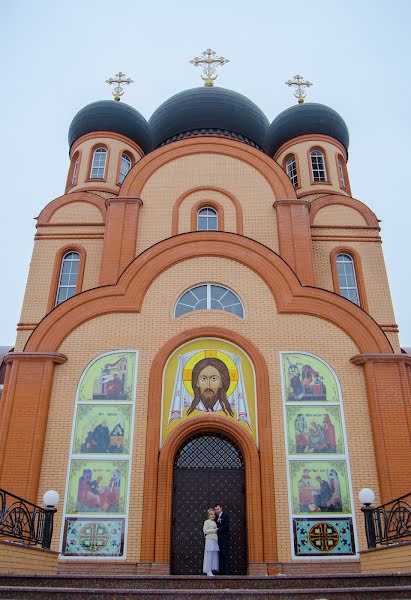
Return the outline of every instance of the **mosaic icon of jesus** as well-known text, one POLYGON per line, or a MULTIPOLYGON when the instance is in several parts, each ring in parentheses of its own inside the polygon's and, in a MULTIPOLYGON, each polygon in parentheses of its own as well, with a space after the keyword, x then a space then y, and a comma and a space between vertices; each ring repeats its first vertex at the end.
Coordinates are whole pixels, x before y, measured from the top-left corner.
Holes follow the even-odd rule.
POLYGON ((194 397, 190 406, 187 411, 187 415, 191 414, 198 406, 202 401, 205 411, 213 413, 218 403, 224 413, 234 417, 233 411, 227 398, 227 392, 230 386, 230 375, 227 367, 222 360, 215 358, 204 358, 198 362, 193 368, 191 382, 194 393, 194 397))

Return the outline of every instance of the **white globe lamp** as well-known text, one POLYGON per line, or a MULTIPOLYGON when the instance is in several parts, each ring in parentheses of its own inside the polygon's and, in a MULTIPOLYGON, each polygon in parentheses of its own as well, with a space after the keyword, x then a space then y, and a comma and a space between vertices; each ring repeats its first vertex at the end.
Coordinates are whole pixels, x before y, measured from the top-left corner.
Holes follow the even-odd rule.
POLYGON ((43 498, 43 501, 47 508, 54 508, 58 505, 59 499, 59 495, 57 491, 53 490, 49 490, 44 494, 43 498))
POLYGON ((375 493, 369 488, 365 488, 361 489, 358 495, 360 502, 366 506, 369 506, 374 502, 375 498, 375 493))

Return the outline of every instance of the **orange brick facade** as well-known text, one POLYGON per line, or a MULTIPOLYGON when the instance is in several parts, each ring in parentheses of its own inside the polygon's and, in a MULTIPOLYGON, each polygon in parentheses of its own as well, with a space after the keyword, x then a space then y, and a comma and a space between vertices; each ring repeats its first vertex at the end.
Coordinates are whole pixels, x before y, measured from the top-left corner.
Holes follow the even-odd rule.
MULTIPOLYGON (((127 563, 137 564, 140 572, 169 572, 174 459, 182 443, 197 432, 210 431, 224 434, 239 447, 245 460, 249 574, 293 571, 290 541, 287 475, 279 352, 298 350, 320 356, 335 370, 341 383, 359 547, 366 547, 357 492, 363 487, 372 487, 383 502, 408 492, 411 479, 411 358, 401 354, 381 250, 378 222, 371 210, 338 186, 335 152, 347 158, 342 145, 326 136, 303 136, 278 151, 274 160, 240 141, 209 135, 174 142, 143 156, 140 148, 123 137, 104 133, 80 137, 71 154, 81 150, 80 180, 62 196, 48 204, 38 218, 34 252, 14 354, 7 356, 8 370, 1 403, 0 486, 37 503, 45 491, 53 487, 64 497, 77 385, 84 367, 99 354, 123 348, 137 348, 139 359, 129 496, 127 563), (204 338, 223 339, 235 344, 249 355, 255 369, 259 440, 258 448, 236 423, 228 428, 226 420, 216 415, 197 417, 179 424, 159 452, 163 371, 170 355, 186 341, 204 338), (241 297, 245 310, 245 319, 220 311, 196 311, 174 319, 173 307, 183 291, 204 282, 226 285, 241 297), (61 259, 66 249, 81 249, 82 265, 76 296, 53 309, 61 259), (340 296, 333 261, 341 248, 355 257, 361 307, 340 296), (324 190, 308 180, 307 149, 314 144, 323 147, 334 181, 324 190), (112 147, 108 179, 100 184, 86 180, 91 150, 100 142, 112 147), (215 207, 219 217, 218 231, 196 231, 196 212, 203 206, 215 207), (293 188, 282 166, 291 149, 297 156, 304 183, 300 191, 293 188), (135 163, 122 185, 117 185, 120 150, 134 151, 135 163), (151 516, 151 529, 144 528, 142 514, 151 516)), ((58 550, 63 506, 57 514, 53 550, 58 550)))

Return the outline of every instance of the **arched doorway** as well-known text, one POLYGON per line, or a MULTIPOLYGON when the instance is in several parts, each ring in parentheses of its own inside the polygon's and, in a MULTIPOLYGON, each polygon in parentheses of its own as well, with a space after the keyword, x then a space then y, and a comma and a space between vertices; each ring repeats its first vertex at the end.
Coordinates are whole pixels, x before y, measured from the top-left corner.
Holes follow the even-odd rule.
POLYGON ((201 574, 204 545, 204 538, 202 529, 208 508, 219 502, 230 516, 232 570, 234 575, 242 575, 247 573, 247 548, 245 474, 244 462, 241 452, 233 442, 220 433, 200 433, 191 437, 182 444, 175 457, 173 473, 173 495, 171 553, 171 572, 178 575, 201 574))

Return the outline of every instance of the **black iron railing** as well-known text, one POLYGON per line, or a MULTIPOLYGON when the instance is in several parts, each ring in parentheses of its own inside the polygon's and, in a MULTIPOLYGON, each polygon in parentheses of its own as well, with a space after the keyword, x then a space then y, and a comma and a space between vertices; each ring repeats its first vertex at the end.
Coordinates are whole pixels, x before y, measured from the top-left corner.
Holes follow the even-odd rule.
POLYGON ((394 500, 376 507, 366 505, 361 509, 364 514, 368 549, 374 548, 378 545, 387 545, 396 542, 405 538, 411 538, 411 492, 394 500))
POLYGON ((49 549, 52 537, 54 515, 56 508, 52 507, 42 508, 23 499, 0 488, 0 537, 7 539, 16 539, 28 545, 40 545, 45 549, 49 549))

